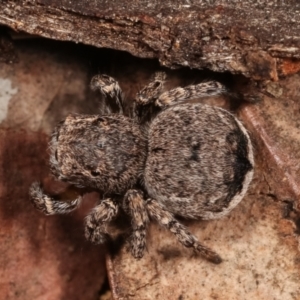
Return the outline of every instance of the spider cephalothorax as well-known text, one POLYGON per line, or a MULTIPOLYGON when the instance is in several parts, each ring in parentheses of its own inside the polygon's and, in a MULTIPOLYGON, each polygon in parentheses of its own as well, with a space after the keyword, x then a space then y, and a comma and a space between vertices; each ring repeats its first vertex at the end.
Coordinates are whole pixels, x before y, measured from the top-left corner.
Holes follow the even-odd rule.
POLYGON ((136 184, 142 173, 145 162, 146 154, 146 141, 138 125, 122 115, 111 115, 107 116, 71 114, 62 122, 57 127, 54 132, 50 144, 50 163, 52 172, 58 179, 63 180, 80 187, 87 186, 108 193, 124 193, 130 188, 136 184))
MULTIPOLYGON (((174 233, 183 246, 191 247, 213 263, 221 262, 220 256, 202 244, 182 225, 176 220, 175 215, 192 219, 213 219, 221 217, 230 212, 243 198, 252 179, 254 162, 251 141, 243 125, 231 114, 225 110, 199 103, 191 103, 186 100, 217 95, 225 92, 225 88, 220 83, 212 81, 175 89, 162 93, 165 78, 165 74, 160 72, 156 74, 153 80, 136 95, 133 118, 123 116, 123 97, 119 85, 113 78, 106 75, 97 75, 92 79, 91 88, 98 89, 110 100, 114 100, 119 107, 119 114, 95 115, 70 115, 58 125, 53 134, 50 144, 51 153, 50 162, 52 173, 59 179, 81 187, 96 189, 108 196, 98 204, 86 218, 85 236, 94 243, 103 243, 109 234, 106 225, 117 216, 120 207, 131 217, 132 231, 130 242, 132 255, 137 258, 142 257, 145 249, 147 224, 151 218, 174 233), (147 126, 143 126, 145 112, 151 105, 161 108, 160 112, 153 118, 147 126)), ((81 198, 76 199, 69 203, 56 200, 45 194, 38 183, 34 183, 30 190, 31 199, 37 208, 47 214, 64 213, 71 211, 79 205, 81 198)))

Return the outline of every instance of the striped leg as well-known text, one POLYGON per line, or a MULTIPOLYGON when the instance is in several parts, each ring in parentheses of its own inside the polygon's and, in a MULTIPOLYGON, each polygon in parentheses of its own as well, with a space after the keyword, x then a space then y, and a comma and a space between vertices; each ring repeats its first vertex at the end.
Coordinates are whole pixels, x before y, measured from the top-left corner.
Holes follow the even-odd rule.
MULTIPOLYGON (((104 74, 100 74, 93 77, 91 81, 90 86, 92 90, 99 90, 104 97, 109 101, 114 101, 117 106, 118 106, 119 112, 119 113, 123 114, 124 113, 123 102, 123 94, 121 89, 117 81, 113 78, 109 76, 104 74)), ((110 105, 114 104, 110 102, 106 104, 110 105)), ((111 110, 107 112, 111 113, 111 110)), ((106 108, 109 109, 109 107, 106 108)))
POLYGON ((147 119, 148 115, 151 115, 153 107, 152 106, 161 93, 164 86, 166 75, 164 72, 155 72, 154 76, 148 85, 138 92, 134 100, 134 113, 133 118, 142 123, 147 119))
POLYGON ((195 85, 191 85, 183 88, 179 87, 163 93, 159 96, 155 102, 155 106, 164 107, 177 104, 185 101, 193 99, 206 97, 219 95, 227 92, 226 88, 220 83, 215 81, 208 81, 210 82, 205 82, 195 85))
POLYGON ((156 72, 153 78, 147 86, 146 86, 140 91, 137 94, 135 101, 138 105, 145 105, 149 104, 153 102, 157 99, 161 92, 163 88, 166 77, 166 74, 163 72, 156 72))
POLYGON ((107 227, 108 223, 112 221, 116 216, 118 212, 118 207, 117 203, 113 200, 108 198, 109 199, 102 200, 100 204, 93 209, 85 219, 85 237, 90 241, 95 244, 101 244, 107 241, 109 235, 107 232, 107 227))
POLYGON ((156 201, 152 199, 147 199, 146 204, 147 210, 150 216, 156 220, 159 224, 172 232, 176 236, 180 243, 181 243, 186 247, 191 247, 197 252, 205 258, 213 263, 218 264, 222 262, 221 257, 216 253, 207 247, 200 244, 196 237, 191 234, 187 229, 187 228, 178 222, 171 213, 166 210, 161 204, 156 201))
POLYGON ((41 211, 47 215, 59 214, 63 214, 68 213, 72 211, 78 207, 81 202, 82 198, 81 197, 75 198, 77 199, 70 201, 72 202, 59 201, 54 199, 48 195, 44 193, 42 188, 40 184, 38 182, 34 182, 31 186, 29 192, 30 197, 32 202, 36 209, 40 210, 41 211))
POLYGON ((131 253, 135 258, 139 258, 143 257, 143 255, 146 245, 146 233, 147 225, 149 221, 142 192, 137 190, 129 190, 126 194, 124 198, 124 209, 131 217, 132 223, 131 221, 132 227, 132 234, 130 240, 131 253))

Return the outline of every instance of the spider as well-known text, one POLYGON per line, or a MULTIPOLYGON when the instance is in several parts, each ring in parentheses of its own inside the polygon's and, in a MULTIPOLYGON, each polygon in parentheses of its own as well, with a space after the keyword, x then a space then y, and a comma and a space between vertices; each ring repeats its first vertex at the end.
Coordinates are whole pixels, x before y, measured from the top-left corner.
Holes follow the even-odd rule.
MULTIPOLYGON (((226 93, 226 87, 215 81, 211 81, 163 92, 166 73, 158 72, 147 85, 138 93, 134 100, 134 108, 131 118, 124 115, 122 91, 117 81, 108 75, 96 75, 91 82, 91 89, 100 91, 109 102, 113 102, 119 109, 118 113, 109 112, 104 115, 93 115, 71 114, 55 128, 50 141, 50 170, 56 178, 81 188, 88 187, 103 193, 104 197, 85 219, 85 237, 93 243, 100 244, 106 242, 110 236, 107 229, 109 223, 118 216, 121 210, 130 216, 131 221, 130 250, 135 258, 142 258, 146 247, 147 225, 151 219, 172 232, 185 247, 190 247, 212 263, 219 263, 223 260, 217 253, 201 243, 175 217, 179 216, 188 219, 196 219, 213 220, 228 214, 243 198, 252 179, 254 165, 252 144, 245 128, 235 116, 223 109, 199 103, 191 103, 191 99, 218 95, 226 93), (151 106, 159 108, 159 112, 147 122, 145 117, 151 106)), ((70 202, 59 201, 45 194, 40 184, 34 181, 30 189, 30 197, 36 208, 48 215, 67 213, 75 209, 81 203, 81 196, 70 202)))

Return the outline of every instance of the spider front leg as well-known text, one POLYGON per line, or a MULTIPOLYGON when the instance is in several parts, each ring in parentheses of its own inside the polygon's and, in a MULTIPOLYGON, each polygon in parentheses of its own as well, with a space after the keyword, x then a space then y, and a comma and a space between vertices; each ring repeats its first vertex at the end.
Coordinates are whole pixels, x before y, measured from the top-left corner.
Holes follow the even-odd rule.
MULTIPOLYGON (((92 90, 99 90, 104 97, 109 101, 108 106, 109 105, 114 104, 110 101, 114 101, 117 106, 118 106, 119 112, 119 113, 123 114, 124 113, 123 102, 123 94, 121 89, 117 81, 113 78, 109 76, 104 74, 100 74, 93 77, 91 81, 90 86, 92 90)), ((106 108, 108 109, 108 113, 111 113, 109 106, 106 108)))
POLYGON ((138 92, 134 100, 135 100, 134 105, 134 118, 140 121, 144 121, 143 120, 148 113, 151 108, 151 104, 154 104, 155 100, 158 98, 161 93, 163 89, 166 77, 166 74, 163 72, 156 72, 148 85, 138 92))
POLYGON ((142 192, 138 190, 129 190, 126 194, 124 198, 123 209, 131 216, 132 234, 130 240, 131 254, 136 258, 142 258, 146 245, 146 231, 149 220, 142 192))
POLYGON ((41 186, 38 182, 34 182, 31 186, 29 192, 30 197, 32 202, 36 209, 40 210, 41 211, 47 215, 62 214, 68 213, 72 211, 78 207, 80 205, 82 198, 81 196, 70 202, 60 201, 56 200, 48 195, 44 193, 44 192, 41 186))
POLYGON ((199 243, 196 237, 191 234, 187 229, 187 228, 178 222, 171 213, 167 211, 163 205, 156 201, 152 199, 147 199, 146 204, 147 210, 150 216, 156 220, 161 226, 166 228, 172 232, 176 236, 180 243, 181 243, 186 247, 191 247, 197 252, 205 258, 213 263, 218 264, 222 262, 221 257, 216 253, 207 247, 199 243))
POLYGON ((153 77, 149 84, 139 91, 136 96, 135 101, 138 105, 145 105, 149 104, 153 102, 157 99, 161 92, 165 83, 166 75, 164 72, 156 72, 153 77))
POLYGON ((220 83, 215 81, 208 81, 210 82, 205 82, 195 85, 191 85, 183 88, 179 87, 163 93, 159 96, 155 102, 155 105, 159 107, 166 107, 172 105, 178 104, 178 103, 198 98, 201 98, 211 96, 215 96, 226 93, 227 89, 220 83))
POLYGON ((101 244, 107 241, 110 235, 107 232, 107 227, 108 223, 112 221, 116 217, 119 208, 117 203, 113 200, 108 198, 109 199, 102 200, 100 204, 93 209, 85 219, 85 238, 95 244, 101 244))

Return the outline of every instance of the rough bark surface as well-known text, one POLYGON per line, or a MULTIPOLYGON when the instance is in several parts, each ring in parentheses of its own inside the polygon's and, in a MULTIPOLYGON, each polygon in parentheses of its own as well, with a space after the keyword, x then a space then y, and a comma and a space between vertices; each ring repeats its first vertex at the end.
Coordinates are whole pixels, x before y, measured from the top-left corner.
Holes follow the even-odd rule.
MULTIPOLYGON (((291 210, 291 207, 299 211, 300 188, 299 175, 300 168, 299 163, 300 136, 298 115, 299 109, 298 95, 299 91, 299 75, 297 74, 274 83, 272 82, 265 86, 265 93, 259 103, 243 105, 238 111, 239 117, 248 129, 254 144, 256 165, 254 179, 245 198, 229 215, 219 220, 187 222, 185 223, 198 238, 217 251, 224 260, 222 264, 215 266, 198 257, 193 257, 189 251, 183 248, 170 233, 153 224, 148 233, 148 251, 140 261, 135 261, 124 246, 117 255, 108 255, 107 260, 108 271, 114 299, 230 299, 256 299, 267 300, 276 299, 295 300, 300 298, 299 273, 299 215, 291 210)), ((226 107, 226 103, 215 100, 212 104, 226 107)), ((240 81, 239 86, 243 89, 240 81)))
POLYGON ((249 300, 253 299, 268 300, 276 299, 295 300, 300 298, 299 273, 299 257, 297 240, 295 239, 292 225, 290 221, 283 219, 280 208, 272 198, 267 196, 268 188, 264 181, 262 176, 258 173, 246 198, 232 213, 224 218, 210 222, 185 222, 190 229, 201 241, 214 248, 224 259, 222 264, 216 266, 198 257, 193 256, 191 252, 185 249, 175 240, 173 235, 153 224, 148 233, 148 244, 146 256, 137 262, 124 247, 116 256, 107 257, 107 265, 114 299, 146 300, 157 299, 186 299, 193 300, 200 299, 211 300, 216 299, 249 300))
POLYGON ((0 249, 1 253, 0 260, 0 299, 18 300, 45 299, 87 299, 92 300, 96 299, 105 277, 105 268, 103 264, 103 250, 93 246, 86 242, 83 235, 82 224, 83 212, 63 217, 59 216, 47 218, 33 209, 28 197, 28 187, 36 177, 43 178, 47 175, 48 170, 46 162, 47 144, 47 135, 40 133, 30 133, 24 130, 0 129, 0 159, 1 163, 0 174, 0 249))
POLYGON ((96 101, 94 106, 87 104, 89 78, 84 64, 78 62, 78 56, 73 56, 69 50, 67 56, 57 45, 48 52, 49 44, 43 46, 41 41, 29 40, 15 42, 15 53, 18 58, 18 63, 9 64, 0 61, 0 254, 0 299, 17 300, 42 299, 97 299, 105 278, 104 248, 92 245, 84 239, 83 220, 98 196, 89 196, 79 210, 66 216, 46 216, 35 210, 29 199, 28 190, 33 181, 43 181, 53 193, 63 192, 65 187, 49 180, 48 151, 48 133, 52 131, 54 124, 71 111, 81 111, 90 112, 95 111, 96 101))
MULTIPOLYGON (((0 248, 2 255, 0 262, 0 292, 7 299, 95 299, 104 279, 104 254, 101 247, 89 245, 83 239, 83 217, 87 212, 87 206, 77 213, 66 216, 45 217, 34 210, 28 199, 28 187, 33 180, 48 180, 46 140, 56 123, 70 112, 97 113, 97 100, 100 96, 89 91, 89 79, 96 73, 106 73, 118 79, 126 97, 126 106, 139 88, 146 84, 153 73, 161 69, 156 60, 138 59, 123 52, 39 39, 15 41, 15 52, 19 63, 0 63, 0 184, 0 248)), ((109 276, 114 299, 267 299, 295 300, 300 298, 299 261, 299 216, 293 211, 281 209, 284 202, 291 202, 299 212, 300 184, 298 179, 300 174, 299 87, 299 74, 289 76, 276 82, 266 82, 256 85, 243 77, 186 69, 166 70, 168 74, 167 89, 199 82, 208 78, 220 81, 244 94, 252 93, 261 97, 261 102, 247 104, 239 110, 239 116, 249 131, 255 145, 256 161, 256 174, 248 195, 236 209, 224 219, 208 222, 184 222, 199 239, 220 253, 224 261, 221 265, 215 266, 198 257, 193 257, 189 251, 178 244, 172 235, 154 224, 150 227, 145 257, 140 260, 133 259, 125 246, 115 250, 107 259, 109 276)), ((66 12, 76 18, 91 19, 75 12, 63 11, 46 6, 25 2, 24 9, 33 8, 27 18, 35 17, 36 6, 48 11, 61 12, 62 22, 73 21, 65 18, 66 12)), ((269 70, 275 70, 275 78, 278 74, 279 60, 274 60, 264 49, 257 52, 247 52, 247 56, 261 64, 266 56, 271 57, 269 70)), ((287 58, 281 63, 283 75, 296 72, 300 65, 294 58, 287 58)), ((226 97, 204 99, 210 104, 230 108, 226 97)), ((47 18, 41 32, 47 27, 49 35, 54 33, 51 18, 47 18)), ((79 22, 78 28, 68 32, 74 34, 79 33, 81 29, 79 22)), ((262 77, 251 77, 267 79, 268 72, 261 72, 262 77)), ((238 106, 238 102, 231 101, 231 108, 238 106)), ((255 64, 249 62, 248 66, 255 70, 255 64)), ((16 15, 23 9, 15 7, 16 15)), ((95 14, 94 21, 102 24, 95 14)), ((122 45, 122 38, 116 41, 122 45)), ((13 2, 1 2, 7 5, 13 2)))
POLYGON ((245 106, 240 111, 240 117, 246 125, 255 142, 256 151, 260 154, 257 160, 261 164, 265 180, 269 183, 269 193, 275 195, 277 199, 282 201, 293 202, 295 210, 300 211, 300 163, 300 127, 299 116, 300 104, 299 100, 300 82, 300 78, 299 73, 276 82, 269 83, 265 88, 265 94, 262 101, 254 105, 245 106))
POLYGON ((233 73, 239 73, 257 80, 271 79, 276 81, 279 75, 297 72, 300 68, 299 62, 300 56, 300 3, 296 0, 277 1, 261 0, 251 1, 206 0, 198 1, 175 0, 157 1, 145 0, 141 1, 131 0, 96 1, 82 0, 78 1, 56 0, 9 0, 0 2, 0 23, 19 31, 59 40, 67 40, 97 46, 127 51, 136 56, 147 58, 158 58, 161 64, 173 68, 184 66, 200 69, 205 68, 220 72, 229 71, 233 73))

